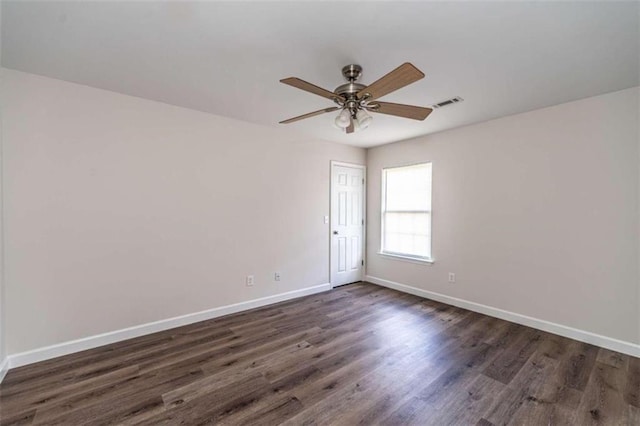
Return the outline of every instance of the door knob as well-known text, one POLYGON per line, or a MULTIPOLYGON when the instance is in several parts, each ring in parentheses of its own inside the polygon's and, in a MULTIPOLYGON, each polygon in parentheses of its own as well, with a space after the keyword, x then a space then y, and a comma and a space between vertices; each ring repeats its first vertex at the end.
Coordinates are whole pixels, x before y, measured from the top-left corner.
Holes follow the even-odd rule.
POLYGON ((333 233, 333 235, 338 235, 338 231, 334 230, 333 233))

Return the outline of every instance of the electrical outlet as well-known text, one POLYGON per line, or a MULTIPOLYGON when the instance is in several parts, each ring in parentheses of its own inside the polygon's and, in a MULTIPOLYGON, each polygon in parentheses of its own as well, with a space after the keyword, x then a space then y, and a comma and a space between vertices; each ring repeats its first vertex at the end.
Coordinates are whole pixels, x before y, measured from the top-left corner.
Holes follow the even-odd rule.
POLYGON ((277 273, 274 273, 274 280, 276 281, 280 281, 281 277, 280 273, 279 272, 275 272, 277 273))
POLYGON ((451 283, 455 283, 456 281, 456 277, 455 273, 451 272, 448 275, 448 282, 451 283))
POLYGON ((246 278, 246 285, 249 286, 253 286, 254 284, 254 275, 248 275, 246 278))
POLYGON ((329 224, 329 216, 324 216, 324 224, 329 224))

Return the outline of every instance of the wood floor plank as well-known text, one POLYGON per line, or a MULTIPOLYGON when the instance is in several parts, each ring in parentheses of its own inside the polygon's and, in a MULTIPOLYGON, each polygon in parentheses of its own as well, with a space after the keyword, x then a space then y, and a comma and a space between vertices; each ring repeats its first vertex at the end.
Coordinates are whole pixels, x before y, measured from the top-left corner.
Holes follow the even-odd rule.
POLYGON ((619 369, 626 370, 629 362, 629 357, 625 356, 621 353, 610 350, 603 348, 599 348, 597 356, 596 361, 619 369))
POLYGON ((365 371, 361 369, 361 374, 344 386, 330 388, 332 392, 326 397, 312 401, 306 398, 302 399, 305 409, 287 421, 290 425, 314 423, 319 424, 331 424, 339 417, 342 424, 356 424, 358 420, 364 418, 365 413, 378 403, 377 396, 391 387, 397 386, 397 375, 406 370, 408 363, 405 356, 409 354, 408 350, 402 353, 400 349, 393 358, 388 359, 386 363, 377 365, 365 371))
POLYGON ((36 392, 29 392, 25 394, 12 395, 10 398, 3 398, 0 412, 2 416, 13 416, 20 412, 27 410, 42 410, 47 407, 68 403, 74 399, 80 398, 84 400, 88 394, 112 387, 115 384, 131 380, 139 375, 139 368, 135 365, 127 367, 90 379, 76 382, 63 386, 36 392))
POLYGON ((131 402, 134 408, 140 401, 136 398, 142 398, 143 402, 150 398, 157 404, 157 397, 171 389, 177 388, 203 377, 202 371, 196 366, 187 365, 182 367, 163 370, 157 370, 138 375, 130 380, 113 384, 109 387, 97 390, 68 399, 62 404, 47 406, 37 411, 36 420, 45 424, 60 420, 59 424, 76 424, 81 419, 93 417, 98 417, 103 414, 108 415, 118 415, 123 411, 132 410, 131 402))
POLYGON ((248 409, 261 398, 270 391, 270 383, 259 374, 249 376, 221 388, 217 392, 204 394, 191 401, 181 405, 177 405, 141 422, 142 425, 168 425, 183 424, 194 425, 219 423, 226 417, 238 411, 248 409))
MULTIPOLYGON (((364 425, 376 423, 387 412, 397 408, 402 400, 399 395, 410 394, 412 390, 438 378, 437 371, 438 358, 433 359, 434 353, 445 353, 454 348, 456 342, 461 349, 466 344, 470 347, 478 344, 482 337, 475 333, 493 320, 486 317, 478 316, 475 327, 467 328, 460 338, 461 342, 451 338, 449 346, 446 345, 439 350, 433 351, 425 350, 421 351, 409 346, 398 352, 386 363, 379 366, 374 370, 357 381, 351 388, 347 388, 322 404, 316 406, 315 410, 322 413, 329 424, 338 413, 330 414, 337 409, 333 400, 348 401, 354 408, 340 413, 340 420, 346 424, 360 424, 364 425), (405 378, 401 381, 396 379, 401 374, 405 378)), ((467 363, 467 368, 473 368, 475 362, 480 362, 480 357, 474 357, 467 363)), ((304 411, 298 418, 307 415, 304 411)), ((449 353, 447 357, 456 358, 449 353)))
POLYGON ((596 359, 598 352, 598 348, 592 345, 585 343, 579 343, 575 354, 571 357, 570 362, 571 367, 566 377, 568 387, 575 389, 583 392, 591 375, 592 370, 595 365, 596 359))
POLYGON ((272 356, 277 356, 311 345, 305 341, 311 337, 317 335, 320 330, 317 326, 290 335, 279 333, 266 341, 256 342, 252 345, 247 346, 245 345, 236 347, 236 350, 228 351, 217 351, 216 356, 203 358, 198 363, 205 374, 211 374, 227 368, 240 365, 244 365, 249 362, 258 363, 263 362, 272 356))
POLYGON ((460 392, 458 397, 448 399, 445 404, 439 411, 438 415, 433 417, 431 421, 435 424, 460 425, 475 424, 482 420, 482 416, 487 406, 491 406, 502 393, 506 386, 501 382, 495 380, 480 374, 463 390, 466 392, 460 392))
POLYGON ((617 425, 622 424, 626 421, 628 406, 624 400, 623 391, 626 380, 626 375, 624 370, 614 367, 610 365, 597 362, 586 386, 580 406, 578 407, 575 419, 577 424, 584 425, 617 425))
POLYGON ((549 408, 548 402, 541 397, 541 389, 547 379, 559 367, 559 362, 546 355, 544 350, 534 353, 517 374, 504 389, 502 393, 492 407, 482 417, 496 424, 500 424, 505 419, 509 419, 509 424, 517 425, 524 424, 548 424, 547 420, 550 416, 546 409, 549 408))
POLYGON ((631 405, 628 406, 627 421, 627 425, 630 426, 640 425, 640 408, 631 405))
POLYGON ((625 401, 629 404, 640 409, 640 358, 628 357, 627 378, 624 393, 625 401))
POLYGON ((546 333, 539 346, 538 351, 544 356, 559 361, 567 358, 570 349, 570 345, 567 344, 568 340, 565 338, 560 336, 546 333))
POLYGON ((539 331, 531 329, 526 329, 518 338, 514 340, 512 345, 507 348, 504 353, 494 360, 483 373, 485 375, 508 385, 513 378, 525 364, 531 355, 533 354, 541 340, 543 333, 539 331))
POLYGON ((288 419, 305 408, 295 396, 284 396, 278 400, 268 404, 266 407, 234 418, 230 416, 221 423, 231 425, 243 425, 250 426, 260 424, 264 425, 279 424, 285 419, 288 419))
POLYGON ((496 348, 473 339, 482 339, 472 335, 464 344, 458 346, 458 351, 449 352, 447 358, 451 358, 450 367, 433 380, 426 380, 409 392, 407 401, 398 407, 382 421, 389 424, 418 424, 426 419, 430 421, 439 415, 439 411, 452 399, 456 399, 460 392, 474 380, 482 370, 493 358, 496 354, 496 348))
POLYGON ((288 338, 276 329, 271 329, 267 327, 261 331, 263 332, 244 336, 235 335, 226 342, 222 342, 216 345, 199 345, 198 347, 185 350, 179 347, 174 351, 168 351, 152 360, 145 362, 139 364, 141 371, 146 372, 161 369, 180 367, 190 365, 203 365, 216 359, 222 356, 226 356, 235 355, 281 338, 288 338))
POLYGON ((429 300, 366 283, 356 283, 329 291, 205 321, 10 370, 0 388, 0 425, 32 424, 51 425, 195 425, 202 424, 251 425, 300 424, 361 425, 535 425, 640 424, 640 359, 429 300))
POLYGON ((236 381, 245 377, 264 376, 263 371, 272 356, 285 355, 298 352, 311 346, 307 343, 303 341, 285 347, 276 352, 261 356, 256 355, 252 358, 247 358, 245 362, 235 365, 231 368, 218 369, 215 373, 206 374, 204 377, 186 385, 172 390, 162 395, 164 401, 167 406, 178 405, 196 398, 207 393, 213 392, 222 387, 232 384, 236 381))
POLYGON ((222 422, 224 424, 234 425, 241 424, 276 424, 281 423, 300 412, 304 407, 297 397, 289 391, 305 383, 309 383, 319 379, 323 374, 319 370, 312 366, 307 366, 274 383, 266 394, 253 404, 252 409, 239 411, 228 415, 222 422), (277 422, 269 423, 266 419, 275 417, 277 414, 277 422))
MULTIPOLYGON (((315 365, 314 368, 321 372, 321 375, 315 375, 312 380, 305 381, 303 385, 289 390, 289 393, 295 396, 302 402, 305 407, 311 407, 324 399, 332 396, 339 390, 348 386, 368 374, 383 362, 385 358, 396 356, 402 349, 394 348, 387 348, 385 349, 376 349, 365 352, 358 358, 352 359, 350 363, 333 363, 330 368, 321 369, 315 365)), ((283 378, 274 384, 279 388, 282 387, 283 378)))
POLYGON ((4 426, 7 425, 17 426, 20 425, 28 425, 33 424, 33 420, 36 414, 36 409, 29 409, 31 410, 20 411, 13 415, 0 415, 0 425, 4 426))
MULTIPOLYGON (((570 424, 573 420, 574 411, 578 406, 582 397, 582 392, 575 389, 569 386, 572 382, 573 372, 575 368, 574 361, 576 355, 580 350, 582 343, 562 338, 564 342, 565 350, 563 350, 561 356, 551 356, 544 343, 541 345, 539 353, 556 361, 558 365, 556 369, 546 377, 541 385, 535 392, 535 400, 530 401, 538 403, 540 405, 534 405, 533 411, 536 411, 530 416, 541 418, 546 415, 552 424, 570 424)), ((548 336, 545 341, 549 340, 548 336)))
MULTIPOLYGON (((70 360, 71 368, 65 363, 58 369, 51 369, 44 374, 18 382, 11 383, 6 388, 3 383, 1 394, 5 397, 30 391, 43 392, 48 389, 54 391, 71 383, 78 382, 125 368, 133 363, 156 362, 160 360, 163 354, 167 353, 171 350, 174 355, 177 351, 173 348, 178 348, 183 353, 189 353, 198 347, 205 347, 210 348, 215 342, 222 341, 227 342, 232 335, 230 331, 226 329, 220 330, 209 330, 205 336, 200 335, 194 336, 189 340, 169 336, 171 344, 166 342, 164 336, 159 336, 161 343, 157 345, 151 345, 147 344, 143 347, 137 347, 129 351, 118 352, 106 358, 100 351, 94 362, 82 356, 82 361, 78 363, 78 359, 74 354, 70 360)), ((129 348, 129 342, 124 345, 129 348)))

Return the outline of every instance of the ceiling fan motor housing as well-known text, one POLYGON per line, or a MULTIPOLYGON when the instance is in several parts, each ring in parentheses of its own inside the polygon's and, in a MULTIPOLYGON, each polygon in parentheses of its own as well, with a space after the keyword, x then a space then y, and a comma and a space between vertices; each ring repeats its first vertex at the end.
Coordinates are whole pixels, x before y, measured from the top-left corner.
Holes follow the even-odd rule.
POLYGON ((347 99, 351 95, 356 95, 356 93, 360 91, 366 87, 365 85, 357 83, 352 82, 346 83, 337 87, 333 92, 339 95, 346 95, 347 99))
POLYGON ((342 73, 344 77, 348 82, 337 87, 333 92, 337 94, 345 97, 347 100, 355 98, 356 94, 367 86, 354 82, 361 77, 362 73, 362 68, 360 65, 352 64, 346 66, 342 68, 342 73))
POLYGON ((359 79, 362 74, 362 68, 360 65, 352 64, 350 65, 344 66, 342 69, 342 73, 346 80, 350 82, 353 82, 359 79))

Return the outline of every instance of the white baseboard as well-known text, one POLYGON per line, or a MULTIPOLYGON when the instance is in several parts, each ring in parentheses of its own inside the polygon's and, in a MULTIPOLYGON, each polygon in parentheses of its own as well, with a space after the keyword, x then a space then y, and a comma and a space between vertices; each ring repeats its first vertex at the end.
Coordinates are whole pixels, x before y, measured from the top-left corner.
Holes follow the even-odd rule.
POLYGON ((5 369, 14 368, 89 349, 177 327, 251 309, 268 305, 295 298, 326 291, 331 289, 330 282, 319 285, 261 298, 220 307, 136 326, 70 341, 11 355, 5 361, 5 369))
POLYGON ((4 378, 9 368, 9 361, 8 357, 6 357, 0 361, 0 383, 2 383, 2 381, 4 378))
POLYGON ((640 345, 608 337, 547 321, 473 302, 406 285, 372 276, 365 276, 364 280, 371 283, 447 304, 455 306, 537 329, 601 347, 636 357, 640 357, 640 345))

